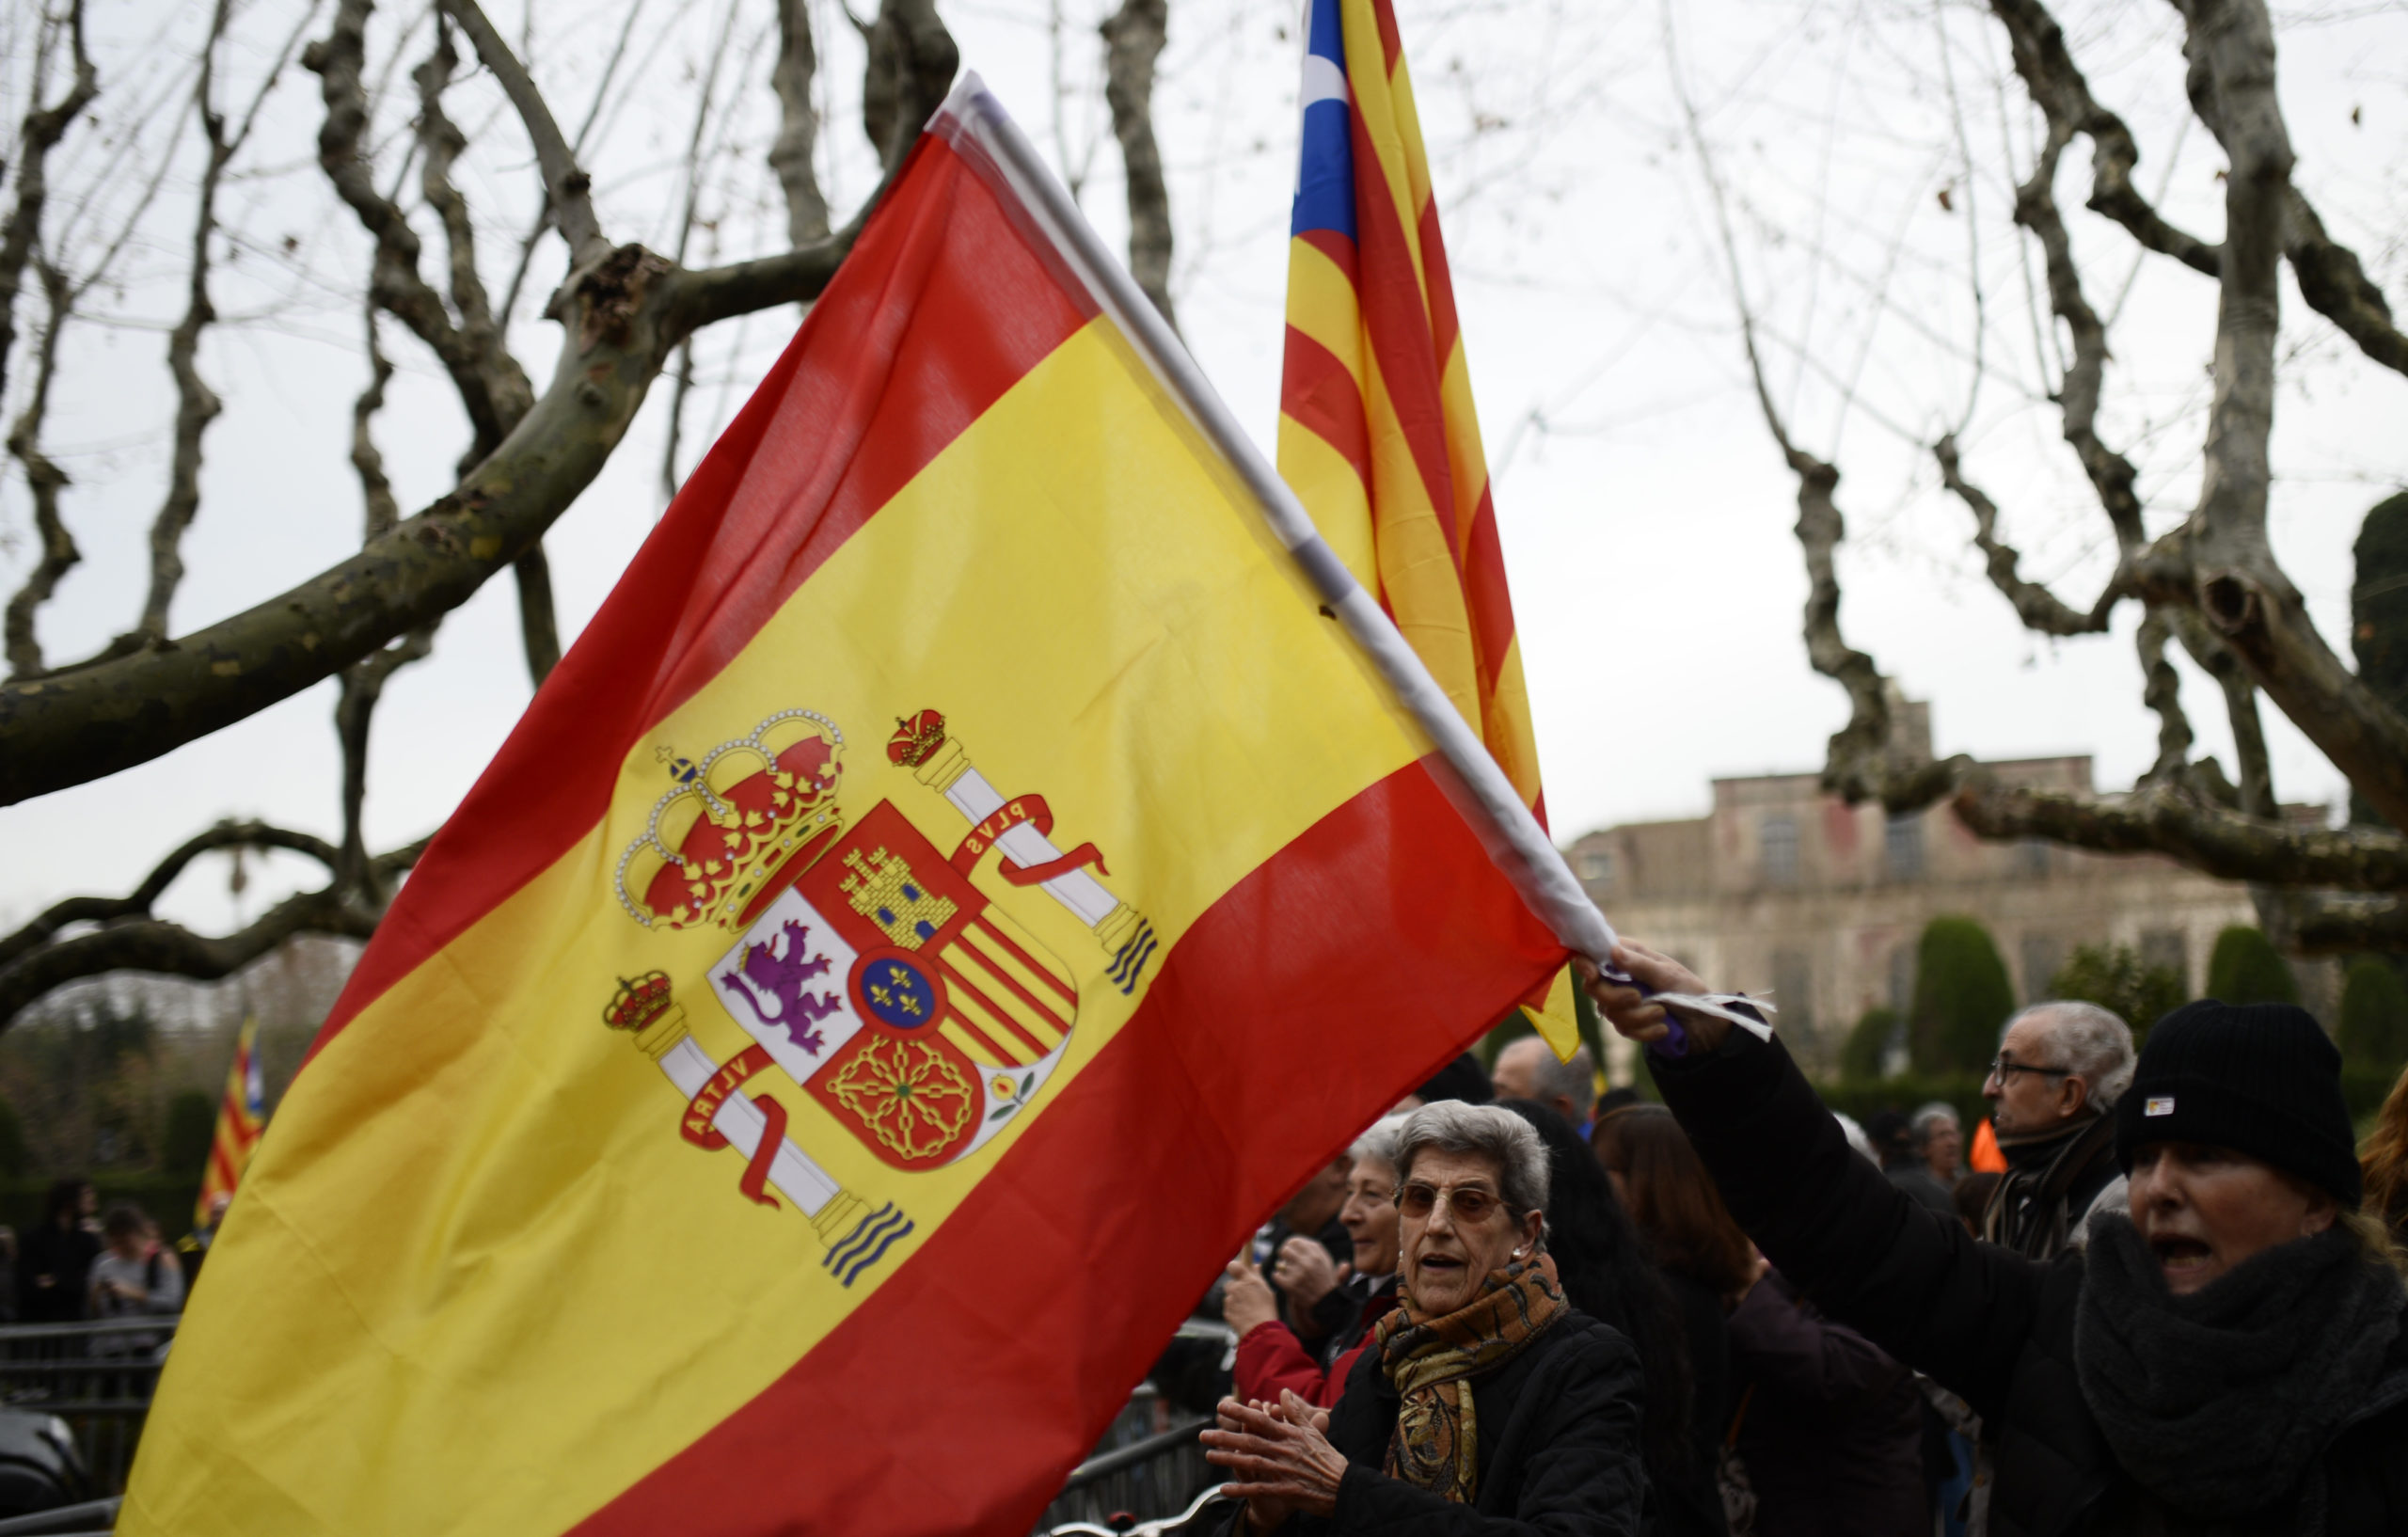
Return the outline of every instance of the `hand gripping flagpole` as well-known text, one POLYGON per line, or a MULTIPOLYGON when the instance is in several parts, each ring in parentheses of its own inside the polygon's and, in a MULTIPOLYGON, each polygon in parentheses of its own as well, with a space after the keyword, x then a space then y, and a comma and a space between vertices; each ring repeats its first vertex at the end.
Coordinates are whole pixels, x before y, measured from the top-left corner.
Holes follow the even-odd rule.
MULTIPOLYGON (((966 71, 932 121, 931 130, 958 142, 965 136, 989 153, 1092 295, 1246 485, 1274 533, 1436 746, 1451 774, 1438 776, 1502 872, 1532 911, 1567 948, 1609 970, 1617 935, 1491 755, 1390 619, 1323 540, 1307 511, 1246 434, 1164 318, 1105 246, 1035 149, 974 71, 966 71)), ((1731 1008, 1735 995, 1656 994, 1768 1035, 1760 1020, 1731 1008)))

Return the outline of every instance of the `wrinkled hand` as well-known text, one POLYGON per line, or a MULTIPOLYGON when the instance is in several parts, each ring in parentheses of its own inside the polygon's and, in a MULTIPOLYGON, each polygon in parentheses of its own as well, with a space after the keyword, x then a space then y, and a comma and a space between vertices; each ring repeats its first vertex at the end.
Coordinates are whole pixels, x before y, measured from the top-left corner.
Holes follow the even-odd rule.
POLYGON ((1292 1391, 1283 1391, 1278 1406, 1225 1398, 1217 1407, 1216 1427, 1201 1434, 1208 1462, 1229 1471, 1233 1479, 1223 1486, 1223 1495, 1247 1501, 1247 1526, 1253 1532, 1270 1532, 1296 1511, 1326 1517, 1334 1513, 1337 1490, 1348 1464, 1325 1438, 1328 1412, 1315 1409, 1292 1391))
MULTIPOLYGON (((1661 1039, 1669 1033, 1668 1008, 1634 987, 1607 981, 1593 963, 1584 957, 1574 957, 1574 964, 1584 989, 1613 1027, 1625 1038, 1643 1043, 1661 1039)), ((1611 959, 1620 969, 1656 992, 1706 993, 1712 990, 1679 962, 1626 937, 1617 944, 1611 959)), ((1703 1051, 1718 1047, 1730 1027, 1725 1020, 1683 1012, 1679 1022, 1703 1051)))
POLYGON ((1275 1260, 1272 1279, 1286 1295, 1299 1317, 1337 1289, 1351 1271, 1351 1265, 1341 1265, 1332 1260, 1327 1250, 1315 1239, 1297 1235, 1286 1241, 1275 1260))
POLYGON ((1277 1321, 1276 1297, 1246 1255, 1242 1253, 1224 1269, 1223 1319, 1240 1339, 1264 1323, 1277 1321))

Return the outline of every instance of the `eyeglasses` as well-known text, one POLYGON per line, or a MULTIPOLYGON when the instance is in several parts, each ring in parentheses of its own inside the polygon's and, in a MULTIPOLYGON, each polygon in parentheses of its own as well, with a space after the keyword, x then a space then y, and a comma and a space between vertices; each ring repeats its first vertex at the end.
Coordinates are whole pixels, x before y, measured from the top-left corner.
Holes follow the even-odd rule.
POLYGON ((1989 1076, 1994 1078, 2004 1086, 2016 1072, 2027 1072, 2054 1077, 2071 1076, 2075 1070, 2043 1067, 2011 1061, 2003 1055, 1994 1058, 1989 1067, 1989 1076))
POLYGON ((1418 1220, 1429 1218, 1442 1199, 1449 1205, 1456 1223, 1478 1225, 1505 1205, 1500 1196, 1479 1186, 1437 1187, 1417 1180, 1401 1186, 1394 1199, 1402 1213, 1418 1220))

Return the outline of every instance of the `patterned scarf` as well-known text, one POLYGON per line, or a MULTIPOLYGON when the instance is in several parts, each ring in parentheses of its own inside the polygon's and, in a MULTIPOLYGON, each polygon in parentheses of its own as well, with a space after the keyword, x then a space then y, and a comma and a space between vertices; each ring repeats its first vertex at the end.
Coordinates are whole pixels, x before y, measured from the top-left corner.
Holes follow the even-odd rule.
POLYGON ((1565 1312, 1566 1307, 1552 1258, 1543 1254, 1489 1274, 1473 1301, 1453 1313, 1428 1318, 1408 1299, 1380 1320, 1374 1332, 1384 1372, 1402 1396, 1397 1426, 1386 1451, 1384 1471, 1454 1502, 1470 1504, 1478 1488, 1477 1427, 1470 1378, 1517 1356, 1565 1312))

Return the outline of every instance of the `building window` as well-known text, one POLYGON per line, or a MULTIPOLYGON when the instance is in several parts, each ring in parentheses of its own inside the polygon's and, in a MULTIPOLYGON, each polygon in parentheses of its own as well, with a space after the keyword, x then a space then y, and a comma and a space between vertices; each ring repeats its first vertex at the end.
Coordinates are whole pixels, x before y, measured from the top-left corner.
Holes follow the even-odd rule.
POLYGON ((2036 1002, 2053 996, 2053 980, 2066 961, 2067 946, 2062 939, 2049 934, 2026 934, 2020 944, 2027 1002, 2036 1002))
POLYGON ((1614 863, 1611 851, 1602 848, 1580 848, 1576 854, 1574 864, 1578 878, 1584 882, 1602 885, 1610 884, 1614 875, 1614 863))
POLYGON ((1925 867, 1923 825, 1920 814, 1890 816, 1885 829, 1884 853, 1886 872, 1890 879, 1899 882, 1922 879, 1925 867))
POLYGON ((2181 930, 2145 930, 2140 937, 2140 958, 2145 968, 2168 970, 2174 976, 2186 998, 2189 994, 2190 980, 2188 972, 2186 937, 2181 930))
POLYGON ((1789 816, 1767 816, 1760 825, 1760 860, 1763 878, 1767 884, 1778 886, 1793 886, 1798 883, 1799 871, 1799 845, 1797 822, 1789 816))
POLYGON ((1893 951, 1890 961, 1891 1006, 1903 1019, 1911 1012, 1916 977, 1916 943, 1909 942, 1899 945, 1893 951))
POLYGON ((2017 845, 2016 866, 2018 873, 2027 877, 2043 878, 2049 874, 2051 866, 2051 846, 2046 840, 2036 838, 2024 838, 2017 845))
POLYGON ((1812 975, 1809 955, 1802 950, 1782 949, 1773 952, 1773 1002, 1781 1028, 1800 1041, 1811 1037, 1814 1027, 1812 975))

